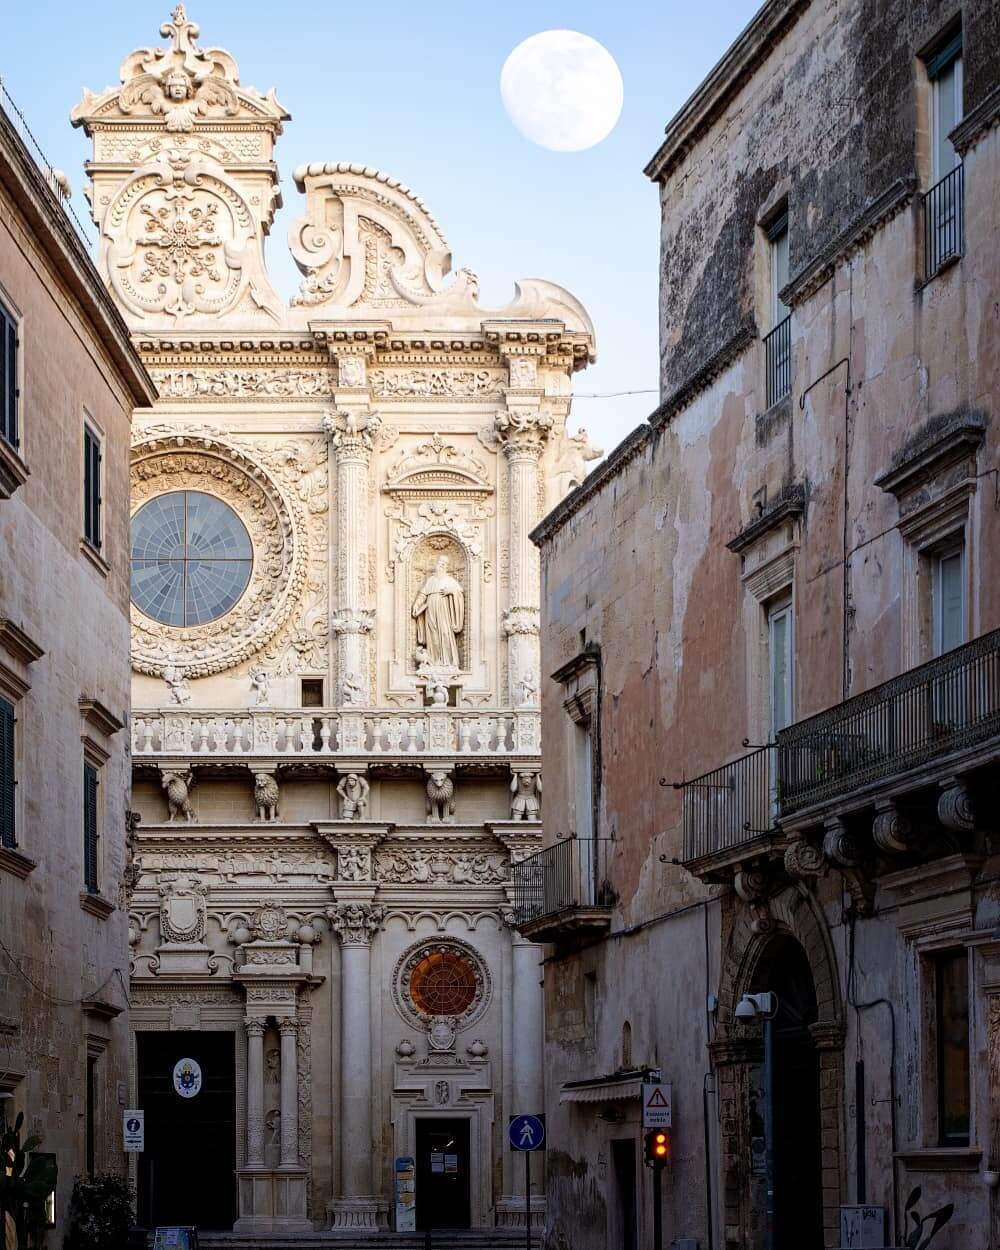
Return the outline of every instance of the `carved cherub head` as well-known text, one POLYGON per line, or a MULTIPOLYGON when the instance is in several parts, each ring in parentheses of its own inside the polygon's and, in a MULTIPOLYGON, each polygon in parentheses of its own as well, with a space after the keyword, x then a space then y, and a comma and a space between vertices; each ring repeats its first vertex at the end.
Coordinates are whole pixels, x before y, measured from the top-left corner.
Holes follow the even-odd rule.
POLYGON ((163 89, 166 99, 177 102, 181 102, 189 98, 191 94, 191 84, 186 74, 181 69, 175 69, 169 73, 164 81, 163 89))

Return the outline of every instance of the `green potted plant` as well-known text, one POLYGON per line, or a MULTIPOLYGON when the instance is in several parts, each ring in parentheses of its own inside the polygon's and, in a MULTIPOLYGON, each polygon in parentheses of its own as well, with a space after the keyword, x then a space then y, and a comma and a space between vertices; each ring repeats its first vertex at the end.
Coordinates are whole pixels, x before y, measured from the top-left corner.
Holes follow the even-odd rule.
POLYGON ((37 1234, 44 1221, 44 1206, 46 1198, 55 1188, 57 1176, 56 1162, 52 1156, 34 1154, 42 1139, 38 1136, 30 1136, 21 1142, 24 1112, 18 1113, 13 1125, 9 1125, 4 1112, 0 1110, 0 1216, 0 1245, 3 1250, 27 1250, 29 1239, 37 1245, 37 1234))
POLYGON ((131 1183, 121 1175, 109 1173, 75 1179, 70 1207, 70 1225, 63 1250, 127 1250, 129 1242, 129 1230, 133 1221, 134 1193, 131 1183))

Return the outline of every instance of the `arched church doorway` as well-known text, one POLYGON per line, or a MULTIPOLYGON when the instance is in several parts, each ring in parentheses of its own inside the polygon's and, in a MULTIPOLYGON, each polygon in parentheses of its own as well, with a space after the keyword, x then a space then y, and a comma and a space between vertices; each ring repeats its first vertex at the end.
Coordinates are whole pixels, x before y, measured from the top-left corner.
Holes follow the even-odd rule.
POLYGON ((818 1020, 815 986, 808 959, 801 945, 788 934, 778 934, 768 943, 754 972, 750 992, 770 991, 777 996, 778 1008, 773 1024, 773 1086, 774 1250, 821 1250, 824 1246, 819 1057, 811 1030, 818 1020))

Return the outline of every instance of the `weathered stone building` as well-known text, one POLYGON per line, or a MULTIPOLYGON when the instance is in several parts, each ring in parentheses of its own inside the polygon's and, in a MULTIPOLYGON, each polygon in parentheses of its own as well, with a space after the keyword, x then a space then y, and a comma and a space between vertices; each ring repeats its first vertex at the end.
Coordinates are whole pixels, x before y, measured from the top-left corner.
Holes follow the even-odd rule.
POLYGON ((129 708, 128 469, 132 411, 150 406, 156 393, 118 313, 64 208, 63 180, 29 150, 21 119, 6 94, 0 103, 0 1094, 8 1123, 24 1113, 23 1137, 41 1135, 40 1152, 52 1155, 60 1176, 51 1215, 60 1244, 74 1176, 122 1169, 120 1126, 127 1079, 127 975, 125 914, 119 905, 126 854, 126 817, 130 784, 126 722, 129 708))
POLYGON ((662 211, 662 405, 534 533, 542 552, 542 687, 547 849, 514 868, 516 915, 525 936, 550 943, 545 970, 549 1242, 576 1250, 650 1245, 650 1176, 640 1167, 639 1082, 651 1066, 673 1085, 673 1161, 664 1183, 665 1244, 753 1248, 766 1244, 768 1147, 772 1147, 776 1248, 840 1246, 842 1205, 870 1204, 885 1214, 884 1244, 897 1245, 914 1226, 903 1207, 918 1184, 920 1217, 950 1201, 955 1214, 934 1245, 984 1250, 997 1239, 1000 1120, 1000 952, 996 832, 1000 745, 1000 631, 996 206, 1000 192, 1000 11, 993 3, 888 3, 770 0, 670 124, 647 173, 659 186, 662 211), (761 1066, 764 1030, 776 1048, 770 1100, 761 1066))
POLYGON ((396 1158, 415 1160, 417 1203, 398 1218, 422 1225, 490 1226, 523 1220, 523 1178, 504 1146, 507 1114, 542 1104, 540 950, 509 927, 509 864, 540 843, 539 575, 530 529, 583 475, 594 450, 566 429, 573 373, 594 358, 594 330, 576 299, 547 281, 522 282, 510 307, 480 308, 475 275, 462 269, 451 280, 447 239, 422 200, 394 179, 358 164, 310 164, 294 174, 305 201, 289 240, 305 280, 289 308, 275 294, 263 263, 263 244, 281 196, 273 149, 288 115, 275 97, 241 85, 232 56, 197 44, 198 31, 180 6, 162 30, 166 43, 126 57, 119 86, 85 97, 72 116, 93 140, 92 207, 101 235, 100 264, 160 392, 154 411, 135 420, 132 467, 132 740, 138 881, 131 901, 133 1100, 147 1111, 147 1148, 136 1164, 141 1223, 184 1222, 254 1232, 385 1226, 392 1212, 396 1158))

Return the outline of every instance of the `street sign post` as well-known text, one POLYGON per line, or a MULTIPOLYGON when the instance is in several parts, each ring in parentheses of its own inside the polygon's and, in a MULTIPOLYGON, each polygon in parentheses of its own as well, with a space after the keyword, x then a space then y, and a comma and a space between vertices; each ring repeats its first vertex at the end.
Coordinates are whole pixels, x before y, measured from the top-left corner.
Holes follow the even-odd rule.
POLYGON ((530 1161, 533 1153, 545 1148, 545 1115, 521 1114, 510 1118, 508 1129, 508 1136, 511 1149, 524 1154, 525 1160, 525 1202, 526 1250, 531 1250, 531 1216, 530 1161))
POLYGON ((123 1111, 123 1148, 126 1153, 140 1153, 144 1151, 144 1111, 140 1109, 123 1111))
POLYGON ((655 1082, 647 1082, 642 1085, 643 1113, 643 1128, 650 1129, 672 1128, 672 1088, 671 1083, 655 1082))

